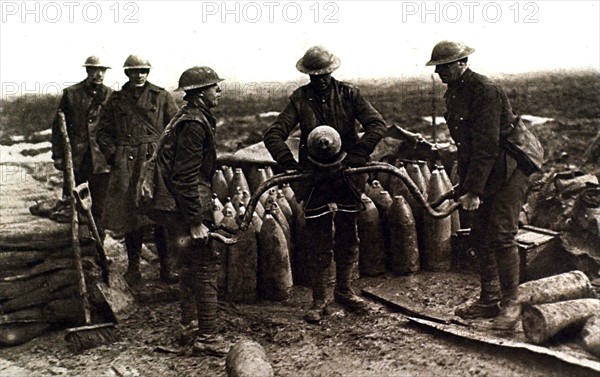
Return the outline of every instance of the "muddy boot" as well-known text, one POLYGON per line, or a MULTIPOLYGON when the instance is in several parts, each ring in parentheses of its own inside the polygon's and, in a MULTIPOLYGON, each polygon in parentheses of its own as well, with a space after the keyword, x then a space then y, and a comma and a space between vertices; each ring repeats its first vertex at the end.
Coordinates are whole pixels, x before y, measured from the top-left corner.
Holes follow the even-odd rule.
POLYGON ((166 240, 165 228, 157 226, 154 231, 154 237, 160 264, 160 280, 168 284, 176 284, 179 280, 179 275, 176 271, 176 257, 173 255, 174 251, 169 248, 166 240))
POLYGON ((130 287, 132 287, 140 283, 142 278, 140 268, 140 259, 142 244, 142 233, 138 230, 133 231, 125 234, 125 242, 128 259, 128 267, 126 272, 123 277, 130 287))
POLYGON ((464 319, 485 318, 494 317, 498 315, 500 311, 500 298, 501 296, 499 283, 498 272, 495 259, 495 255, 492 252, 478 252, 480 280, 481 289, 480 296, 476 301, 458 307, 455 311, 455 315, 464 319))
POLYGON ((192 350, 193 355, 198 356, 204 355, 207 356, 223 357, 227 355, 231 347, 231 343, 222 336, 218 334, 203 334, 197 336, 195 340, 193 345, 192 350))
POLYGON ((368 314, 370 310, 369 306, 366 301, 357 296, 354 291, 350 288, 350 284, 353 272, 354 264, 341 264, 336 266, 336 287, 334 291, 334 300, 336 302, 350 311, 357 314, 368 314))
POLYGON ((313 301, 311 306, 304 316, 305 321, 312 324, 318 324, 323 319, 326 306, 327 282, 328 270, 320 268, 318 271, 314 272, 311 278, 312 296, 313 301))
POLYGON ((519 282, 519 265, 520 261, 518 247, 517 246, 496 251, 496 256, 501 289, 502 293, 501 310, 498 316, 491 321, 491 328, 497 330, 514 330, 518 324, 521 316, 521 305, 517 303, 517 297, 519 282))

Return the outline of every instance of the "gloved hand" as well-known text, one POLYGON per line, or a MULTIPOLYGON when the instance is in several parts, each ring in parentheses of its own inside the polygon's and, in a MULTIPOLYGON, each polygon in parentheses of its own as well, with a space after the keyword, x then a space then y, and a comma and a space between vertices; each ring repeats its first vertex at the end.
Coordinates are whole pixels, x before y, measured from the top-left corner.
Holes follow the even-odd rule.
POLYGON ((287 173, 297 173, 301 172, 301 170, 300 166, 296 160, 290 154, 289 158, 287 155, 286 157, 288 158, 285 158, 281 161, 279 161, 279 164, 283 171, 287 173))
POLYGON ((342 162, 342 166, 345 167, 353 167, 364 166, 368 160, 368 156, 356 153, 348 153, 348 154, 344 159, 342 162))

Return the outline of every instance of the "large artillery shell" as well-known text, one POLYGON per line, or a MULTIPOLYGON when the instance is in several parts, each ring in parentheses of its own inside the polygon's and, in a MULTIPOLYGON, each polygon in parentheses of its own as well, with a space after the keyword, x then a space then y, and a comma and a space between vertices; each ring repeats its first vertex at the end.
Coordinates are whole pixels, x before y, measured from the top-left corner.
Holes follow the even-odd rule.
POLYGON ((267 213, 263 220, 263 225, 258 237, 259 243, 259 247, 258 264, 259 268, 258 291, 259 295, 267 300, 280 301, 288 299, 290 295, 290 291, 293 284, 290 260, 289 256, 288 247, 284 233, 279 224, 271 214, 267 213))
POLYGON ((283 190, 278 190, 277 193, 276 197, 276 201, 284 215, 285 215, 287 221, 291 228, 292 230, 293 228, 293 212, 291 207, 288 201, 282 191, 283 190))
POLYGON ((382 225, 378 210, 371 199, 367 195, 364 194, 360 197, 365 207, 365 209, 358 214, 357 221, 360 244, 359 261, 359 270, 361 275, 368 276, 376 276, 385 273, 386 267, 386 258, 383 231, 382 225))
POLYGON ((406 167, 408 174, 419 190, 427 200, 428 190, 428 182, 425 182, 425 178, 422 173, 418 163, 414 162, 410 162, 406 167))
MULTIPOLYGON (((453 185, 443 165, 439 164, 435 166, 439 172, 445 187, 445 191, 448 192, 453 189, 453 185)), ((457 233, 461 229, 459 212, 454 210, 450 216, 451 222, 451 234, 453 235, 457 233)))
POLYGON ((250 223, 248 229, 242 232, 238 242, 228 246, 227 284, 227 299, 235 302, 252 302, 256 299, 258 251, 258 243, 254 223, 250 223))
POLYGON ((231 202, 235 209, 238 210, 240 205, 243 205, 242 201, 243 197, 243 191, 241 187, 237 186, 235 191, 232 197, 231 198, 231 202))
POLYGON ((299 211, 296 215, 295 220, 296 227, 295 228, 295 247, 294 252, 290 259, 292 267, 293 279, 294 284, 305 286, 310 286, 310 272, 308 266, 308 256, 310 252, 307 240, 312 235, 307 232, 303 208, 299 206, 299 211))
MULTIPOLYGON (((217 285, 218 297, 224 299, 227 297, 228 278, 229 252, 229 245, 215 241, 210 241, 209 246, 212 251, 220 256, 221 265, 217 275, 217 285)), ((234 230, 238 228, 236 217, 237 212, 231 207, 225 205, 224 212, 224 216, 220 223, 226 228, 234 230)))
POLYGON ((544 343, 558 333, 584 324, 586 320, 600 312, 600 300, 596 299, 578 299, 572 300, 524 307, 522 321, 524 333, 528 340, 536 344, 544 343))
POLYGON ((273 369, 267 359, 264 349, 257 342, 246 340, 241 340, 232 347, 229 351, 226 358, 226 368, 228 377, 273 377, 274 373, 273 369))
POLYGON ((420 161, 416 161, 420 169, 426 185, 427 186, 430 180, 431 175, 431 171, 426 161, 418 160, 420 161))
POLYGON ((229 166, 222 166, 222 168, 227 184, 229 188, 231 184, 234 174, 233 168, 229 166))
POLYGON ((381 184, 379 180, 373 180, 369 186, 369 188, 365 190, 365 194, 374 202, 375 202, 375 198, 379 196, 379 195, 384 189, 381 184))
POLYGON ((212 190, 216 195, 222 203, 225 199, 225 198, 229 196, 229 187, 223 171, 219 169, 213 174, 212 181, 212 190))
POLYGON ((248 182, 242 169, 240 168, 235 168, 233 177, 231 182, 229 186, 229 191, 231 196, 233 197, 237 191, 237 187, 240 187, 242 191, 246 191, 250 192, 250 188, 248 182))
POLYGON ((519 286, 518 301, 522 304, 533 305, 585 298, 596 298, 595 292, 588 277, 582 272, 577 270, 524 283, 519 286))
POLYGON ((270 202, 268 205, 269 210, 268 211, 275 219, 281 227, 286 239, 287 244, 291 253, 293 242, 291 228, 288 222, 286 217, 281 209, 277 203, 278 202, 270 202))
MULTIPOLYGON (((424 217, 422 244, 423 242, 422 254, 422 266, 424 270, 433 271, 446 271, 450 269, 451 261, 451 221, 450 217, 436 219, 425 212, 424 217)), ((444 183, 442 181, 439 171, 433 170, 429 186, 428 196, 432 202, 446 192, 444 183)), ((443 208, 444 204, 439 207, 443 208)))
POLYGON ((387 225, 389 229, 390 237, 391 268, 394 273, 399 274, 408 274, 420 271, 420 259, 415 221, 410 207, 404 197, 396 195, 387 215, 387 225))
POLYGON ((581 334, 582 344, 585 349, 592 354, 600 358, 600 315, 595 315, 587 320, 582 330, 581 334))

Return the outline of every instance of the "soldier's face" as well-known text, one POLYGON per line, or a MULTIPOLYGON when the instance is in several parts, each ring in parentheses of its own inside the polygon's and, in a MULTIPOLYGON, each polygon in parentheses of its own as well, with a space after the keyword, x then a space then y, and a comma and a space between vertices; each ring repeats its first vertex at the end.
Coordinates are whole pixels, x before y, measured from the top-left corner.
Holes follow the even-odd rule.
POLYGON ((129 79, 129 81, 132 85, 137 86, 142 86, 146 83, 149 73, 149 69, 126 69, 125 73, 129 79))
POLYGON ((445 64, 437 65, 435 71, 439 76, 442 82, 447 84, 448 83, 454 82, 459 80, 461 76, 464 71, 463 67, 464 63, 457 61, 445 64))
POLYGON ((221 96, 221 90, 220 85, 216 84, 204 90, 201 95, 206 105, 210 108, 217 106, 221 96))
POLYGON ((326 90, 331 82, 331 75, 329 72, 328 74, 316 75, 309 75, 311 84, 313 87, 320 91, 322 91, 326 90))
POLYGON ((102 84, 105 76, 106 68, 98 67, 86 67, 87 77, 87 82, 91 84, 98 85, 102 84))

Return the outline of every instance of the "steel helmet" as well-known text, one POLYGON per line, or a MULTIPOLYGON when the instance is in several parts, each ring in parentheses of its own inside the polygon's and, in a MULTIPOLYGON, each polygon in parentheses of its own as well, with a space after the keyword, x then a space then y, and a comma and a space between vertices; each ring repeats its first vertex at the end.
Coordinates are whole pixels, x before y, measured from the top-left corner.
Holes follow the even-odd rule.
POLYGON ((82 66, 85 67, 95 67, 108 69, 111 68, 111 67, 103 63, 99 57, 92 55, 87 58, 82 66))
POLYGON ((184 71, 181 75, 179 81, 179 87, 175 90, 180 91, 184 91, 201 88, 215 84, 225 80, 220 78, 216 72, 212 68, 205 66, 195 66, 184 71))
POLYGON ((445 64, 457 61, 462 59, 473 53, 475 50, 471 48, 460 42, 448 41, 441 41, 435 45, 432 51, 431 57, 430 61, 426 63, 426 66, 429 66, 445 64))
POLYGON ((127 57, 123 66, 124 69, 150 69, 151 65, 148 60, 140 56, 136 55, 131 55, 127 57))
POLYGON ((307 140, 308 156, 309 160, 316 165, 324 167, 330 167, 339 164, 346 156, 346 152, 341 150, 342 142, 339 133, 334 128, 327 125, 321 125, 312 130, 308 136, 307 140))
POLYGON ((333 72, 335 70, 339 67, 341 63, 340 59, 325 48, 321 46, 313 46, 307 50, 303 57, 297 62, 296 67, 300 72, 311 75, 319 75, 333 72))

